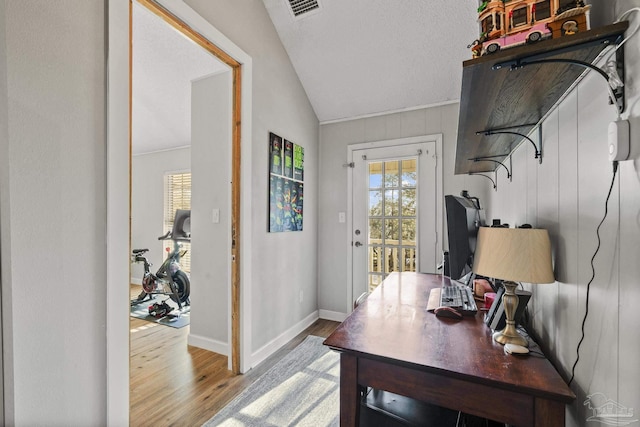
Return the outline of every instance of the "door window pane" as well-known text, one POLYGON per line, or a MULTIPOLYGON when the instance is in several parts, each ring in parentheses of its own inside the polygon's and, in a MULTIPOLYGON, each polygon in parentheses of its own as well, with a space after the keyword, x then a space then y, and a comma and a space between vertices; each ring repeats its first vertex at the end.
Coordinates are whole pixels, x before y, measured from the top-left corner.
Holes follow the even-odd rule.
POLYGON ((417 159, 412 159, 408 160, 402 160, 402 186, 405 187, 409 186, 410 187, 415 187, 416 183, 416 179, 417 169, 416 167, 417 163, 417 159))
POLYGON ((416 219, 402 219, 402 245, 411 245, 416 246, 416 219))
POLYGON ((382 247, 378 246, 373 246, 369 248, 369 272, 377 272, 382 273, 382 247))
POLYGON ((391 161, 389 162, 385 162, 384 165, 385 187, 389 188, 390 187, 398 187, 399 179, 399 161, 391 161))
POLYGON ((380 190, 369 190, 369 216, 382 216, 382 199, 380 190))
POLYGON ((402 271, 407 271, 414 272, 416 271, 415 248, 401 248, 402 260, 402 271))
POLYGON ((382 219, 369 219, 369 244, 382 244, 382 219))
POLYGON ((385 201, 384 199, 385 207, 385 216, 398 216, 398 190, 385 190, 385 201))
POLYGON ((408 159, 368 163, 369 183, 368 254, 368 273, 370 290, 374 289, 389 273, 397 271, 416 271, 417 182, 418 183, 417 159, 408 159))
POLYGON ((416 189, 403 189, 402 192, 402 216, 416 216, 416 189))
POLYGON ((369 188, 382 188, 382 163, 380 162, 369 163, 369 188))
POLYGON ((385 219, 385 238, 384 245, 398 245, 400 240, 399 233, 399 219, 385 219))
POLYGON ((382 281, 384 276, 382 275, 374 274, 370 274, 369 277, 369 291, 373 291, 382 281))
POLYGON ((385 273, 388 274, 392 272, 401 271, 399 268, 398 248, 385 248, 385 273))

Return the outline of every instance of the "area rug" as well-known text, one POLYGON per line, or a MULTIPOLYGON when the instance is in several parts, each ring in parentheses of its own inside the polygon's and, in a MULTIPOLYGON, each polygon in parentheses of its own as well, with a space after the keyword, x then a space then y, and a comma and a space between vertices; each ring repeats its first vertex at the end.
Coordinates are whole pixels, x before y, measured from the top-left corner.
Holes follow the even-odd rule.
POLYGON ((190 307, 184 305, 179 317, 175 318, 164 317, 162 318, 157 318, 149 314, 149 306, 156 302, 166 301, 168 305, 177 310, 179 305, 171 300, 169 296, 159 294, 157 295, 153 295, 153 299, 145 301, 136 305, 131 305, 130 316, 151 322, 176 328, 181 328, 190 324, 190 307))
POLYGON ((339 425, 339 355, 322 344, 323 338, 309 335, 305 340, 240 394, 204 425, 208 427, 217 426, 270 427, 299 426, 322 427, 339 425))

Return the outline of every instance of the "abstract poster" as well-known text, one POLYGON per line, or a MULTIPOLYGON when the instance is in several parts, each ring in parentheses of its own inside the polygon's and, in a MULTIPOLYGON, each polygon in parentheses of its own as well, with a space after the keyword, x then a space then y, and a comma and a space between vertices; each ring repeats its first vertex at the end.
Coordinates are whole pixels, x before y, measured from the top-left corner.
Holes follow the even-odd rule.
POLYGON ((293 178, 299 181, 303 181, 303 176, 304 154, 304 150, 301 146, 294 144, 293 159, 293 178))
POLYGON ((303 202, 304 186, 303 182, 304 172, 304 148, 273 133, 269 133, 269 215, 268 232, 303 231, 303 202))

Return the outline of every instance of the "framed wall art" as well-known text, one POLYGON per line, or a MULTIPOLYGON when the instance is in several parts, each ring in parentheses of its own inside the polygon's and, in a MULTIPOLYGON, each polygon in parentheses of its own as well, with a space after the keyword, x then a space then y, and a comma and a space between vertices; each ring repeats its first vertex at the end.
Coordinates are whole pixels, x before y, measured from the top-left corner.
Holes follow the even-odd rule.
POLYGON ((303 231, 304 161, 304 148, 271 132, 269 136, 269 213, 268 232, 274 232, 303 231))

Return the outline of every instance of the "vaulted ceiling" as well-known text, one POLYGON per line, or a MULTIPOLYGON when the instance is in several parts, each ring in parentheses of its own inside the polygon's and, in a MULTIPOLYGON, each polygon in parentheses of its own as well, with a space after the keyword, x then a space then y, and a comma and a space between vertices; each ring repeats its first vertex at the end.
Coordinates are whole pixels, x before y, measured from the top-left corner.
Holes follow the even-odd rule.
MULTIPOLYGON (((318 7, 298 17, 292 13, 290 2, 306 3, 313 0, 262 0, 321 123, 458 101, 460 95, 462 61, 471 57, 467 45, 477 37, 477 0, 318 0, 318 7)), ((224 66, 215 58, 185 38, 143 7, 134 2, 133 54, 133 128, 134 154, 190 145, 190 80, 219 71, 224 66)))
POLYGON ((477 12, 478 0, 317 0, 319 7, 295 18, 289 3, 309 3, 309 0, 262 0, 315 110, 320 122, 330 121, 450 102, 459 99, 461 87, 462 61, 471 57, 468 45, 478 37, 477 12))
POLYGON ((133 154, 146 153, 190 145, 191 137, 190 129, 191 107, 191 81, 219 71, 225 67, 220 61, 178 32, 146 8, 134 2, 132 39, 133 43, 133 51, 132 88, 133 92, 132 121, 133 154))

